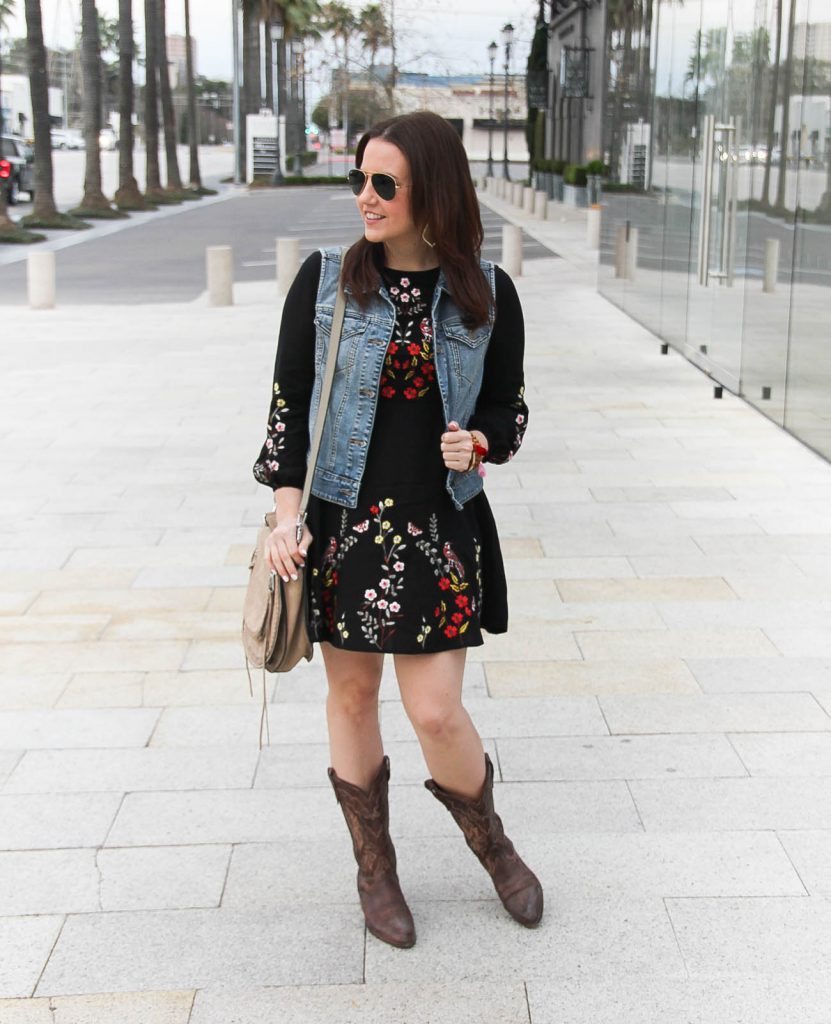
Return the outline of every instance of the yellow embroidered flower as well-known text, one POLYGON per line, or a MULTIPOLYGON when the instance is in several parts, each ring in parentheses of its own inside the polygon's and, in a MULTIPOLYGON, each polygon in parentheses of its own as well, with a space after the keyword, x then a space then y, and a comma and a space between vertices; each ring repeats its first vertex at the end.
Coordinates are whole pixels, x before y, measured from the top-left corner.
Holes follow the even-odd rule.
POLYGON ((384 505, 387 507, 392 507, 394 504, 394 500, 390 498, 388 498, 384 500, 384 505))

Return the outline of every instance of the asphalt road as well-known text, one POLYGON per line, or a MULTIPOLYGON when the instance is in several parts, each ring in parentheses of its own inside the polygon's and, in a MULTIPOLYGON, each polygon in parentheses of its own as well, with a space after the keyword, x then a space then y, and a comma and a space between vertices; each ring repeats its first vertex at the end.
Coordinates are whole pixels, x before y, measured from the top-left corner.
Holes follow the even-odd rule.
MULTIPOLYGON (((229 245, 233 248, 236 282, 264 280, 275 276, 275 242, 278 235, 300 237, 301 258, 320 246, 352 243, 361 230, 352 195, 343 187, 295 187, 278 190, 230 191, 230 197, 218 202, 190 203, 168 215, 148 214, 141 223, 129 223, 112 234, 86 239, 74 233, 71 244, 56 253, 58 303, 63 304, 123 304, 192 301, 205 289, 205 248, 214 245, 229 245)), ((26 261, 0 266, 0 303, 21 304, 26 302, 26 261)), ((483 253, 486 258, 500 259, 502 218, 483 208, 482 213, 486 234, 483 253)), ((525 238, 525 260, 555 255, 532 239, 525 238)))

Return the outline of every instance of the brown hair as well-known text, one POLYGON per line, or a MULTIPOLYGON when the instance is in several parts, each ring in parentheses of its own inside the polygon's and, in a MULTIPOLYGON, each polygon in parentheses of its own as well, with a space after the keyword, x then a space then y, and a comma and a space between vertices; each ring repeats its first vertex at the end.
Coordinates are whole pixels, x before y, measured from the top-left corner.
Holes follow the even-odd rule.
MULTIPOLYGON (((420 111, 384 120, 371 128, 361 138, 356 149, 356 164, 360 168, 367 143, 377 137, 395 145, 408 161, 411 179, 410 198, 412 220, 436 245, 435 251, 454 300, 462 311, 469 326, 480 326, 487 322, 492 304, 490 288, 479 264, 483 233, 479 209, 466 154, 459 135, 443 117, 428 111, 420 111)), ((351 246, 344 260, 344 281, 360 305, 364 305, 380 286, 379 268, 383 259, 383 243, 374 243, 362 238, 351 246)))

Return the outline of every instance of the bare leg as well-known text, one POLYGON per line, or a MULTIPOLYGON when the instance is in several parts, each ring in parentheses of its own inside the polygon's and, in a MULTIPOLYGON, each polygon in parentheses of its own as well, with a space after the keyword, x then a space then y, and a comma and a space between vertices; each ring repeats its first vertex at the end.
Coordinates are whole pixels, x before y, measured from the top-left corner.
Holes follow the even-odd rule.
POLYGON ((475 798, 481 794, 485 779, 485 763, 483 746, 477 730, 461 702, 462 684, 466 653, 465 648, 432 654, 395 656, 395 668, 404 707, 417 735, 432 777, 442 787, 459 795, 475 798))
POLYGON ((377 773, 383 757, 383 749, 380 731, 378 699, 384 657, 380 653, 343 651, 324 641, 321 645, 328 681, 328 694, 326 707, 330 748, 330 762, 340 778, 365 789, 377 773))

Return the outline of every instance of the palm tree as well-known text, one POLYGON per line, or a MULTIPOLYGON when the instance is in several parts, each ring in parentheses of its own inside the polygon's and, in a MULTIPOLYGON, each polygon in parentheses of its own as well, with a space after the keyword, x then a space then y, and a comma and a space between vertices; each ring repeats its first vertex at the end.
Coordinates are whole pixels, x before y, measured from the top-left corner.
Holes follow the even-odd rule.
POLYGON ((144 0, 145 14, 145 130, 146 170, 145 196, 153 203, 169 203, 171 198, 162 187, 159 160, 159 128, 157 83, 158 77, 158 33, 157 0, 144 0))
POLYGON ((21 221, 27 226, 73 229, 86 226, 83 221, 71 216, 59 213, 54 202, 53 174, 48 98, 47 56, 43 36, 40 0, 25 0, 25 11, 27 31, 27 53, 33 121, 35 160, 34 170, 35 184, 35 194, 32 213, 21 221))
POLYGON ((339 43, 341 48, 339 55, 342 61, 342 122, 345 133, 346 145, 346 152, 349 152, 349 44, 357 26, 357 20, 351 9, 339 0, 330 0, 321 7, 321 23, 324 30, 331 32, 337 52, 339 43))
POLYGON ((113 210, 102 191, 99 135, 101 115, 101 79, 99 23, 95 0, 81 0, 82 26, 82 68, 83 80, 82 101, 85 151, 85 167, 84 194, 80 204, 73 212, 80 216, 86 215, 95 218, 110 218, 127 215, 113 210))
POLYGON ((387 47, 391 44, 391 30, 385 14, 380 4, 374 3, 368 5, 361 10, 358 16, 358 30, 362 35, 362 41, 370 56, 369 70, 370 82, 374 84, 375 74, 375 62, 379 49, 387 47))
MULTIPOLYGON (((163 118, 163 131, 166 157, 167 191, 178 199, 185 198, 178 164, 175 115, 173 107, 169 68, 166 46, 166 0, 157 0, 157 62, 163 118)), ((199 198, 196 196, 188 196, 188 198, 199 198)))
POLYGON ((209 194, 216 194, 215 190, 205 189, 202 184, 198 156, 198 128, 192 48, 192 40, 190 22, 190 0, 184 0, 185 35, 186 45, 186 64, 188 115, 189 156, 189 189, 202 195, 209 194))
MULTIPOLYGON (((782 20, 782 0, 776 0, 776 30, 771 94, 768 112, 766 155, 761 196, 762 202, 767 206, 769 201, 769 191, 772 159, 773 141, 775 126, 775 116, 779 77, 781 50, 782 20)), ((784 169, 780 163, 779 176, 783 175, 784 169)))
POLYGON ((115 195, 115 203, 120 210, 141 210, 149 208, 139 190, 134 174, 133 160, 134 136, 132 119, 134 100, 133 73, 134 46, 132 12, 132 0, 119 0, 118 46, 119 58, 119 187, 115 195))

